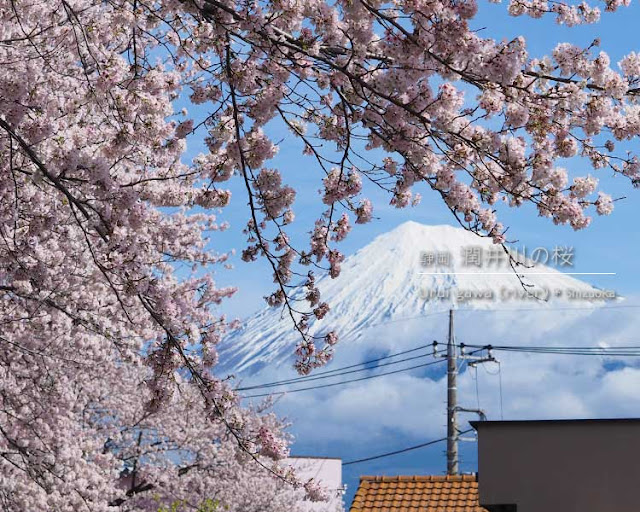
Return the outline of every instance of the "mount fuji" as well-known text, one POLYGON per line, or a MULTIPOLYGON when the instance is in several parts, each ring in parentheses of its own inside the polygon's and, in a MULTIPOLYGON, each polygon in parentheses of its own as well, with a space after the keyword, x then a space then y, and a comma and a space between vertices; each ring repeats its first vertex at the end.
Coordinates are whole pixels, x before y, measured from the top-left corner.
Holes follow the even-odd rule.
MULTIPOLYGON (((519 277, 508 264, 504 251, 487 238, 480 237, 461 228, 446 225, 430 226, 409 221, 378 237, 344 261, 340 277, 333 279, 326 275, 317 280, 322 299, 332 307, 324 319, 311 321, 310 334, 321 335, 329 330, 337 330, 341 340, 336 348, 338 353, 346 346, 365 343, 373 328, 423 318, 451 309, 487 311, 506 311, 523 308, 554 310, 562 304, 596 306, 603 305, 603 292, 554 268, 537 263, 514 250, 510 253, 524 264, 518 267, 519 277)), ((294 349, 300 338, 292 326, 291 319, 279 309, 265 308, 248 319, 242 328, 231 334, 220 346, 221 371, 247 377, 256 374, 266 367, 286 372, 291 369, 294 349)), ((303 298, 306 290, 298 289, 293 298, 303 298)))

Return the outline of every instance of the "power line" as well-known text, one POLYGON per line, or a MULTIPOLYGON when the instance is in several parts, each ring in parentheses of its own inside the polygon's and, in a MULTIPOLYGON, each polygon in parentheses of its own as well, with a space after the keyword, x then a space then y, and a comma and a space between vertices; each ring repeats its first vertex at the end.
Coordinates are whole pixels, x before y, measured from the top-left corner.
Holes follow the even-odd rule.
POLYGON ((510 348, 495 349, 501 351, 517 353, 539 354, 556 355, 590 356, 611 357, 640 357, 640 352, 609 352, 577 351, 556 351, 534 350, 510 348))
POLYGON ((602 347, 597 347, 589 346, 585 347, 573 346, 523 346, 493 345, 492 344, 483 346, 477 345, 464 345, 480 349, 502 351, 530 353, 569 355, 608 356, 622 356, 635 357, 640 356, 640 346, 602 347))
MULTIPOLYGON (((245 391, 305 382, 319 380, 330 377, 349 374, 407 361, 414 359, 408 358, 401 361, 380 365, 370 368, 363 368, 353 372, 342 372, 346 370, 374 363, 423 349, 431 345, 424 345, 415 348, 363 362, 317 373, 310 376, 304 376, 236 388, 235 391, 245 391)), ((482 310, 463 308, 455 310, 462 313, 467 312, 496 313, 530 311, 550 312, 544 308, 498 308, 482 310)), ((599 311, 607 309, 640 308, 640 304, 604 306, 600 308, 592 307, 564 307, 554 308, 553 311, 569 310, 592 311, 599 311)), ((445 314, 446 310, 441 311, 435 311, 425 314, 391 320, 374 324, 367 328, 370 328, 377 326, 435 316, 445 314)), ((493 346, 497 350, 509 350, 516 351, 520 347, 493 346)), ((614 354, 620 356, 640 356, 640 353, 625 353, 621 352, 614 354)), ((475 347, 481 350, 488 346, 466 345, 470 347, 475 347)), ((575 355, 588 355, 575 352, 575 355)), ((599 347, 592 350, 604 350, 599 347)), ((632 350, 639 347, 627 347, 632 350)), ((417 358, 426 356, 418 356, 417 358)))
MULTIPOLYGON (((456 347, 475 348, 470 354, 485 350, 490 350, 523 353, 560 355, 575 355, 621 357, 640 357, 640 346, 614 347, 560 347, 489 345, 456 344, 456 347)), ((284 394, 326 388, 362 381, 433 365, 445 361, 443 359, 396 370, 338 382, 269 393, 247 395, 242 398, 250 398, 265 397, 274 394, 284 394)), ((263 384, 244 388, 239 388, 238 391, 242 390, 261 389, 289 384, 302 383, 364 371, 369 371, 382 367, 422 358, 432 354, 425 354, 387 363, 373 367, 364 368, 343 372, 337 372, 327 375, 329 371, 321 375, 263 384)), ((416 348, 362 363, 360 365, 367 364, 403 354, 426 348, 427 346, 416 347, 416 348)), ((352 368, 359 365, 351 365, 343 368, 352 368)), ((437 355, 445 351, 441 350, 434 353, 437 355)))
POLYGON ((500 410, 501 420, 504 420, 503 407, 503 392, 502 379, 501 364, 498 360, 497 365, 498 363, 499 388, 500 402, 500 410))
POLYGON ((475 371, 475 377, 471 376, 475 381, 476 401, 476 406, 479 411, 481 409, 480 402, 479 384, 478 373, 478 365, 474 365, 473 367, 475 371))
MULTIPOLYGON (((365 462, 399 454, 418 449, 436 444, 447 440, 447 437, 434 440, 391 452, 389 452, 373 456, 355 460, 346 462, 341 465, 345 466, 365 462)), ((474 429, 469 429, 458 433, 458 435, 463 435, 472 431, 474 429)))
MULTIPOLYGON (((330 378, 365 371, 374 370, 383 367, 423 358, 430 356, 436 356, 445 353, 447 349, 435 350, 437 342, 422 346, 364 362, 318 373, 308 376, 299 377, 286 380, 276 381, 236 388, 234 391, 244 391, 274 387, 278 387, 289 384, 302 383, 330 378), (431 348, 435 351, 429 353, 402 359, 370 367, 362 368, 349 371, 339 372, 341 370, 369 364, 424 349, 431 348)), ((468 353, 470 355, 482 351, 486 347, 481 347, 468 353)))
MULTIPOLYGON (((399 360, 385 363, 375 366, 351 370, 334 374, 321 376, 313 376, 313 375, 303 379, 298 379, 287 382, 288 381, 280 381, 284 383, 270 383, 243 388, 238 388, 238 390, 247 390, 260 389, 272 387, 277 387, 289 384, 295 384, 301 381, 303 383, 330 378, 355 373, 377 369, 383 367, 423 358, 434 355, 432 353, 428 353, 399 360)), ((440 351, 435 354, 441 353, 445 351, 440 351)))
MULTIPOLYGON (((375 366, 337 373, 328 374, 340 370, 336 369, 311 376, 260 384, 258 385, 238 388, 234 391, 242 391, 277 387, 289 384, 303 383, 365 371, 374 370, 385 366, 389 366, 430 356, 438 356, 446 352, 446 349, 436 350, 437 342, 432 343, 434 344, 425 345, 387 356, 344 367, 341 369, 364 365, 419 350, 429 347, 434 348, 433 352, 386 363, 375 366)), ((484 346, 467 353, 470 355, 484 350, 484 346)), ((423 366, 424 365, 420 365, 400 370, 405 371, 423 366)), ((387 372, 373 377, 391 374, 397 372, 387 372)), ((347 380, 343 383, 353 382, 365 379, 347 380)), ((250 395, 245 398, 260 396, 268 396, 266 395, 250 395)), ((314 389, 327 386, 319 386, 304 389, 314 389)), ((286 393, 284 392, 274 392, 278 394, 286 393)))
MULTIPOLYGON (((631 350, 636 351, 640 350, 640 346, 636 345, 614 346, 568 346, 550 345, 546 346, 524 345, 520 346, 508 345, 486 345, 483 347, 491 347, 495 349, 507 349, 516 348, 518 349, 522 348, 530 350, 550 350, 571 351, 575 350, 580 351, 592 351, 596 352, 601 351, 612 351, 631 350)), ((469 346, 476 347, 476 345, 467 345, 469 346)))
POLYGON ((368 376, 339 382, 315 386, 300 388, 272 393, 268 393, 253 395, 246 395, 241 398, 253 398, 270 396, 274 394, 285 394, 330 387, 347 384, 353 382, 357 382, 402 372, 425 367, 444 362, 445 359, 438 360, 410 367, 368 376))
POLYGON ((320 372, 310 376, 303 376, 284 380, 265 383, 249 386, 237 388, 236 391, 243 391, 268 387, 272 387, 287 384, 317 380, 323 378, 328 378, 364 370, 375 369, 379 367, 386 366, 424 357, 432 354, 426 354, 379 365, 373 367, 360 369, 346 372, 341 371, 357 367, 374 363, 427 348, 431 348, 433 345, 429 344, 385 356, 360 363, 320 372))

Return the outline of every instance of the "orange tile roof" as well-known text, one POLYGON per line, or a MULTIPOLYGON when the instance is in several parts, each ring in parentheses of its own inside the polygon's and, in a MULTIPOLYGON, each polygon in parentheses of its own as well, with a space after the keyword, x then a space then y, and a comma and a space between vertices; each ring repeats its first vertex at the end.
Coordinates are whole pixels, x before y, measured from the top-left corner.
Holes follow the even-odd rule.
POLYGON ((475 475, 460 475, 456 476, 361 476, 359 486, 349 512, 488 512, 478 505, 478 483, 475 475))

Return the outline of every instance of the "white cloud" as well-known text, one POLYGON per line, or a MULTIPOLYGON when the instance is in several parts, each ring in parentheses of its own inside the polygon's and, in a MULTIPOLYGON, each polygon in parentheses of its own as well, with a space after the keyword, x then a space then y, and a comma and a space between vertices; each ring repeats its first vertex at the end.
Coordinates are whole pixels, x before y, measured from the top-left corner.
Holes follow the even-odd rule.
MULTIPOLYGON (((293 432, 297 437, 305 439, 315 438, 326 442, 349 439, 355 444, 366 444, 391 433, 421 440, 438 437, 445 431, 446 394, 445 364, 441 363, 427 368, 349 384, 286 395, 278 403, 275 409, 294 421, 293 432)), ((567 418, 634 416, 640 408, 640 368, 631 367, 637 363, 634 358, 615 359, 625 364, 608 366, 611 360, 595 356, 577 356, 518 353, 495 351, 494 355, 500 359, 504 419, 567 418)), ((634 308, 588 311, 556 310, 497 312, 460 312, 456 314, 456 340, 467 344, 525 346, 596 346, 602 342, 612 346, 629 345, 640 346, 640 321, 634 308)), ((446 343, 446 314, 432 317, 380 326, 367 331, 356 341, 346 341, 337 347, 336 359, 328 369, 340 367, 373 358, 380 355, 430 343, 433 338, 446 343)), ((500 377, 497 364, 488 363, 477 368, 477 394, 474 369, 463 369, 459 377, 459 404, 473 409, 479 405, 491 419, 500 419, 500 377)), ((263 382, 296 376, 288 369, 283 373, 282 368, 258 375, 251 380, 263 382)), ((329 380, 320 380, 288 387, 298 388, 357 378, 363 374, 356 373, 329 380)), ((385 371, 433 361, 429 354, 425 358, 379 369, 385 371)), ((463 427, 467 419, 476 419, 471 413, 460 416, 463 427)))

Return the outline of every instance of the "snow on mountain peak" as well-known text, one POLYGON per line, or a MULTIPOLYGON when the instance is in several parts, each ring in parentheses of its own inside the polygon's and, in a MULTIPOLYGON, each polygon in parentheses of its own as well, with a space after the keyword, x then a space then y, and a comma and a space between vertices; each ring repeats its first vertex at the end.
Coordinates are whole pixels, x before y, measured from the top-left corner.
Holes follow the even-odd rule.
MULTIPOLYGON (((335 329, 342 340, 357 342, 363 332, 373 326, 429 314, 451 308, 480 309, 508 309, 520 307, 525 303, 529 307, 554 308, 559 302, 589 300, 598 296, 598 290, 555 269, 532 261, 512 251, 525 265, 518 267, 520 279, 509 265, 503 247, 493 244, 491 239, 478 236, 463 229, 447 225, 431 226, 409 221, 378 237, 344 261, 340 277, 333 279, 326 275, 316 279, 323 298, 332 308, 323 320, 312 320, 310 334, 319 335, 335 329)), ((231 334, 220 347, 221 360, 226 362, 222 371, 252 374, 266 364, 290 364, 295 345, 299 342, 299 334, 292 328, 291 319, 276 308, 265 308, 246 320, 243 328, 231 334)))

